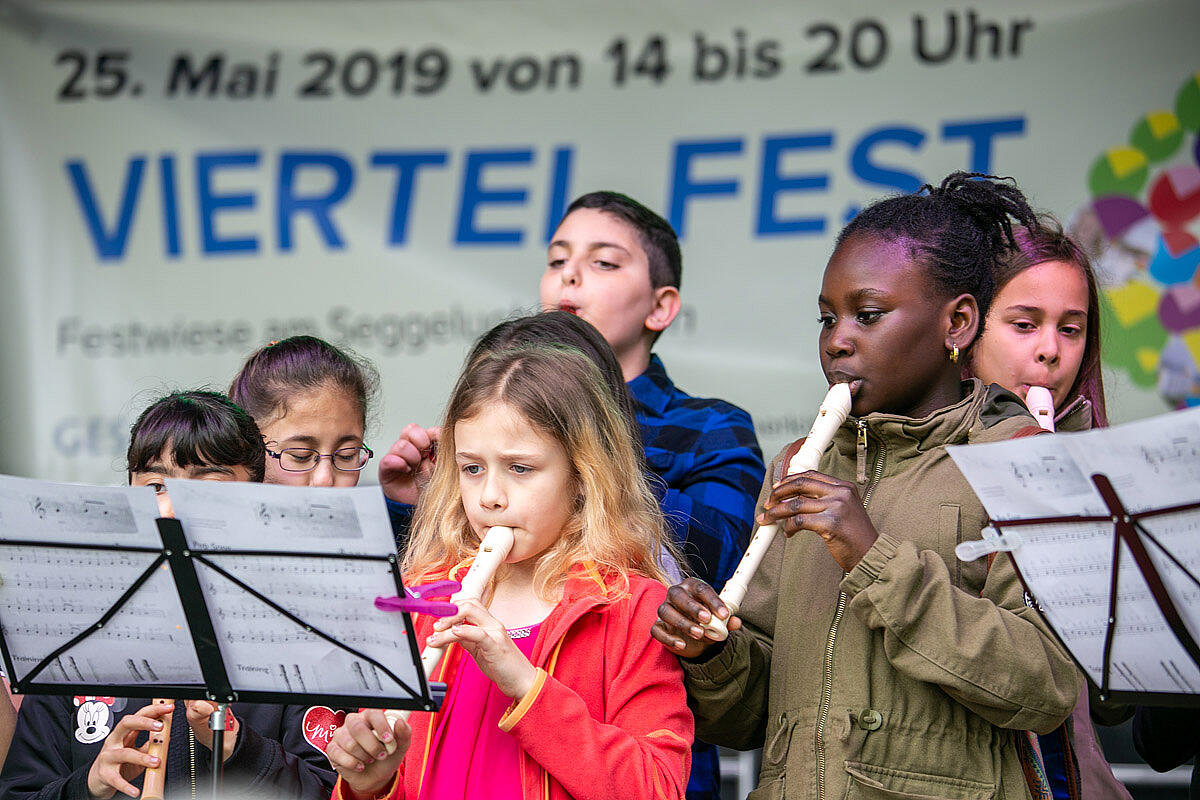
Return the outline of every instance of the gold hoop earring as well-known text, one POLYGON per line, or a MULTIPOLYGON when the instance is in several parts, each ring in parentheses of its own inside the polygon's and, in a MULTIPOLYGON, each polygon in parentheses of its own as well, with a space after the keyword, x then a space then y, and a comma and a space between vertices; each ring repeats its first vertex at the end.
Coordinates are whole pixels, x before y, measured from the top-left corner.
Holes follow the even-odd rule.
POLYGON ((957 363, 959 359, 959 347, 955 344, 952 348, 950 355, 950 359, 951 363, 957 363))

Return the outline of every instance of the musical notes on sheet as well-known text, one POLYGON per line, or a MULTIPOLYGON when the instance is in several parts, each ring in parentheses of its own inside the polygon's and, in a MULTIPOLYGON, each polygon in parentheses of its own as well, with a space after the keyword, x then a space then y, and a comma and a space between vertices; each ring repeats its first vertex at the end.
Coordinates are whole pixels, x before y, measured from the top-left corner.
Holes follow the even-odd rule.
POLYGON ((1074 496, 1085 494, 1091 491, 1091 483, 1073 461, 1050 454, 1034 459, 1012 462, 1010 466, 1015 481, 1027 490, 1034 492, 1049 492, 1074 496))
POLYGON ((1152 472, 1161 479, 1187 481, 1195 484, 1200 483, 1200 435, 1180 435, 1172 438, 1170 442, 1156 446, 1144 446, 1140 448, 1142 459, 1152 472))
MULTIPOLYGON (((1118 553, 1117 588, 1110 662, 1111 689, 1156 692, 1198 691, 1200 671, 1175 637, 1125 541, 1117 544, 1115 523, 1090 477, 1097 472, 1108 477, 1127 512, 1135 513, 1200 501, 1200 408, 1107 429, 948 449, 994 521, 1069 516, 1098 516, 1101 521, 1054 523, 1006 528, 1018 531, 1023 541, 1011 555, 1046 618, 1097 684, 1102 680, 1105 640, 1108 635, 1114 552, 1118 553)), ((1140 521, 1140 539, 1191 635, 1200 638, 1200 510, 1150 517, 1140 521)))
POLYGON ((0 626, 14 659, 17 678, 21 679, 48 654, 83 634, 87 634, 34 679, 38 682, 116 684, 130 681, 130 653, 137 652, 136 672, 144 676, 153 674, 174 682, 194 682, 201 677, 172 576, 165 564, 154 567, 155 553, 48 547, 0 545, 0 626), (117 602, 149 569, 149 577, 115 614, 104 619, 117 602))
MULTIPOLYGON (((389 671, 410 688, 421 685, 404 616, 375 609, 374 597, 396 595, 400 589, 393 571, 396 557, 387 511, 378 487, 335 489, 198 481, 168 481, 171 496, 231 683, 236 690, 364 695, 395 702, 410 698, 410 691, 388 676, 389 671), (237 578, 249 591, 209 566, 205 558, 237 578)), ((151 490, 78 486, 0 477, 0 626, 19 682, 37 667, 36 683, 114 685, 167 683, 204 684, 172 566, 186 566, 161 561, 165 549, 157 528, 157 507, 151 490), (131 550, 98 549, 99 543, 131 550)))
POLYGON ((348 498, 335 498, 321 502, 311 502, 288 505, 280 503, 258 503, 257 516, 262 528, 286 532, 290 535, 305 538, 337 536, 337 538, 356 539, 363 537, 354 508, 348 498))
POLYGON ((154 521, 158 513, 152 490, 146 487, 100 487, 55 483, 0 475, 0 541, 31 540, 54 542, 102 543, 129 546, 157 546, 161 543, 154 521))
POLYGON ((377 487, 342 489, 181 481, 168 481, 168 491, 191 544, 208 560, 254 590, 250 593, 204 563, 197 563, 197 574, 206 597, 211 598, 212 620, 233 686, 240 691, 302 691, 339 694, 407 695, 384 672, 306 628, 324 632, 337 642, 374 658, 411 686, 419 685, 402 616, 374 609, 374 597, 398 594, 387 557, 396 555, 385 504, 377 487), (309 550, 333 555, 346 554, 373 556, 379 560, 312 557, 309 550), (276 610, 253 593, 271 600, 303 625, 276 610), (271 555, 231 555, 235 550, 253 550, 271 555))
MULTIPOLYGON (((315 644, 323 640, 316 634, 299 629, 289 631, 267 630, 260 629, 253 630, 228 631, 221 636, 226 643, 233 644, 278 645, 300 643, 315 644)), ((402 638, 395 635, 386 635, 357 634, 338 638, 344 643, 356 647, 366 644, 386 646, 395 646, 400 644, 402 638)))
POLYGON ((72 502, 66 502, 52 498, 37 496, 30 499, 31 510, 41 521, 52 521, 69 530, 94 533, 136 533, 132 512, 127 503, 120 502, 124 498, 118 498, 114 501, 101 499, 85 498, 72 502))
POLYGON ((257 549, 279 552, 305 552, 315 540, 334 547, 334 552, 384 556, 396 552, 383 497, 377 486, 346 489, 168 480, 167 485, 176 513, 194 547, 201 550, 257 549))
MULTIPOLYGON (((237 688, 270 691, 297 691, 300 684, 312 691, 332 693, 395 692, 397 686, 380 671, 283 615, 218 572, 201 564, 197 571, 206 595, 214 599, 213 623, 228 662, 238 666, 230 675, 237 688), (265 651, 277 657, 291 654, 286 663, 266 668, 260 662, 265 651)), ((376 658, 398 674, 405 661, 396 659, 396 652, 408 654, 408 644, 401 617, 374 609, 374 596, 396 594, 395 583, 387 563, 292 556, 255 557, 213 554, 208 559, 309 626, 334 636, 338 642, 376 658)))

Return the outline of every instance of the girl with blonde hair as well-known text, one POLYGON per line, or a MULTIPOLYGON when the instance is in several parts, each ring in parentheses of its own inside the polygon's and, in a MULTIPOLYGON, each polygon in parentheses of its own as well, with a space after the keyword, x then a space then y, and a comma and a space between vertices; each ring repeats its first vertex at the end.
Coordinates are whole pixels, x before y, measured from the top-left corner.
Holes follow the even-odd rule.
POLYGON ((419 638, 449 649, 433 679, 450 684, 441 712, 389 724, 379 709, 350 715, 326 752, 340 776, 334 798, 421 797, 430 800, 484 796, 500 798, 683 797, 689 767, 692 726, 677 660, 648 635, 667 590, 658 556, 668 544, 658 504, 646 483, 626 415, 618 408, 594 363, 576 350, 536 345, 503 350, 469 361, 458 381, 447 409, 433 475, 419 502, 404 565, 406 578, 414 583, 464 574, 488 529, 501 524, 514 530, 515 544, 482 600, 461 602, 455 617, 417 620, 419 638))

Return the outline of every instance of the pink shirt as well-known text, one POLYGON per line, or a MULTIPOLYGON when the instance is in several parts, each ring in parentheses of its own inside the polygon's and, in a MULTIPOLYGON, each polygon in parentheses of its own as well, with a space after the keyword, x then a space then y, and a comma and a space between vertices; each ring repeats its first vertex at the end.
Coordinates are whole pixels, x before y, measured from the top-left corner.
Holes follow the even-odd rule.
MULTIPOLYGON (((498 728, 499 720, 513 702, 485 677, 471 656, 464 654, 446 696, 430 752, 429 768, 421 790, 421 800, 468 800, 485 796, 494 800, 522 800, 518 745, 514 737, 498 728)), ((527 658, 531 656, 540 624, 508 631, 518 648, 527 658)))

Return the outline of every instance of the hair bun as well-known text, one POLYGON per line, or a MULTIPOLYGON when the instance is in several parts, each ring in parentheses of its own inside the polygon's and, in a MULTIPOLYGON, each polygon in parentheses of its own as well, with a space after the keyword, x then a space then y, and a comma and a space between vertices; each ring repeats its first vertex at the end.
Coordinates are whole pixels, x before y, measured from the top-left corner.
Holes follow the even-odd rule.
POLYGON ((923 188, 932 196, 940 196, 958 205, 970 215, 1001 251, 1017 248, 1017 243, 1013 233, 1012 219, 1029 229, 1037 225, 1036 215, 1013 178, 974 172, 958 171, 946 176, 938 187, 927 185, 923 188))

